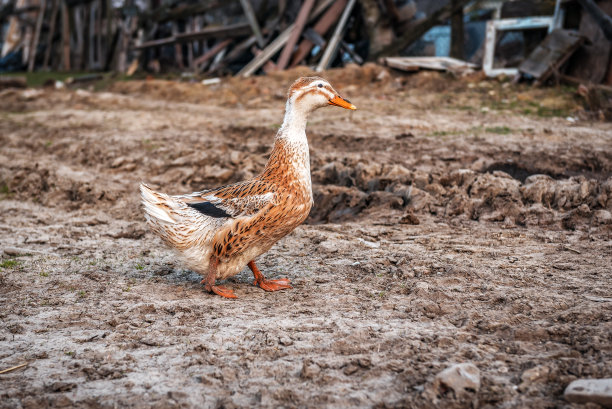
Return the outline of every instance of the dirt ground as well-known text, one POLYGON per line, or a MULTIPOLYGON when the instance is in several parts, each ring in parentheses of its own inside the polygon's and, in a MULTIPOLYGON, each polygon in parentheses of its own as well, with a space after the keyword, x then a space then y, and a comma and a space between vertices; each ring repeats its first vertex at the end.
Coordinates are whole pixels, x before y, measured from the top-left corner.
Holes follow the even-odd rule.
POLYGON ((226 283, 240 298, 230 301, 203 291, 199 276, 181 266, 174 254, 146 229, 139 205, 138 182, 145 181, 162 191, 178 194, 242 180, 261 172, 283 113, 286 89, 303 70, 245 80, 227 79, 213 86, 159 81, 116 82, 106 91, 35 89, 0 92, 0 370, 27 362, 25 367, 0 375, 0 407, 143 407, 309 407, 578 408, 563 400, 563 390, 573 379, 612 377, 612 124, 591 120, 573 89, 533 87, 486 80, 476 74, 462 78, 436 73, 405 75, 369 65, 328 72, 327 78, 359 108, 355 113, 332 107, 317 111, 308 122, 315 206, 308 221, 259 259, 260 269, 270 278, 289 276, 295 289, 270 294, 254 286, 248 269, 226 283), (455 393, 434 383, 434 376, 453 363, 471 362, 480 370, 480 389, 455 393))

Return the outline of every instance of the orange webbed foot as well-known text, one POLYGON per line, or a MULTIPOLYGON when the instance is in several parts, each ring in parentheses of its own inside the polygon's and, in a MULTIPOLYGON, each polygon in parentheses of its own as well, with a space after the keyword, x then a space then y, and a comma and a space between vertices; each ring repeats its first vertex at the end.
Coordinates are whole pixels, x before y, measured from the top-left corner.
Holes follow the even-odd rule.
POLYGON ((258 286, 266 291, 270 291, 271 292, 280 290, 294 288, 289 284, 290 282, 288 278, 284 278, 282 279, 275 279, 277 280, 271 279, 255 280, 254 285, 258 286))
POLYGON ((280 290, 293 288, 290 284, 290 280, 286 278, 271 280, 266 279, 256 266, 254 261, 251 261, 247 264, 253 273, 255 278, 254 285, 258 286, 266 291, 270 291, 271 292, 280 290))
POLYGON ((237 297, 232 290, 226 287, 222 286, 212 286, 210 290, 211 291, 216 294, 225 298, 236 299, 237 297))

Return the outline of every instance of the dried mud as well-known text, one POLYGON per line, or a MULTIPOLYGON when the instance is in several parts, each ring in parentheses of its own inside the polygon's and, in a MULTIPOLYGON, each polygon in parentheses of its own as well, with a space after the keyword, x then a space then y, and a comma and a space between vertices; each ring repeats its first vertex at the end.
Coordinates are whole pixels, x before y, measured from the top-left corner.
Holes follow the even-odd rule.
POLYGON ((478 75, 459 79, 432 73, 405 76, 370 65, 329 72, 328 77, 359 109, 356 113, 328 107, 313 114, 308 127, 315 206, 307 222, 258 260, 262 271, 269 277, 289 276, 295 289, 269 294, 254 286, 248 269, 228 282, 240 299, 228 301, 204 292, 198 275, 183 268, 171 252, 146 230, 139 207, 137 187, 141 179, 166 192, 181 193, 249 178, 261 171, 282 116, 286 88, 304 69, 249 80, 229 79, 213 86, 156 81, 114 83, 108 91, 5 90, 0 95, 0 248, 5 250, 0 266, 0 370, 26 362, 23 368, 0 375, 0 407, 474 407, 579 407, 562 400, 564 386, 578 377, 612 377, 612 309, 612 124, 589 122, 572 90, 532 88, 482 80, 478 75), (458 395, 438 387, 433 377, 452 363, 471 362, 481 370, 481 389, 458 395))

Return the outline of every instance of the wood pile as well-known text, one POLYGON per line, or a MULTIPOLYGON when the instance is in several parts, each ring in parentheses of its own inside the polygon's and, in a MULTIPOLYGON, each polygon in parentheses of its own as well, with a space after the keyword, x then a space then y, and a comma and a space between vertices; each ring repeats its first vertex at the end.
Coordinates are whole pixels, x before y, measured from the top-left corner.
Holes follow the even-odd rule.
POLYGON ((454 0, 431 18, 417 21, 415 1, 402 1, 399 7, 394 0, 305 0, 298 2, 283 0, 127 0, 122 2, 107 0, 4 0, 0 0, 0 28, 2 48, 0 56, 0 71, 7 70, 116 71, 130 75, 139 70, 155 73, 173 71, 212 75, 238 74, 244 76, 286 69, 307 63, 320 71, 349 62, 361 64, 381 56, 390 55, 410 44, 416 33, 421 33, 466 4, 468 0, 454 0), (406 39, 406 32, 414 33, 406 39))
MULTIPOLYGON (((508 1, 432 0, 427 2, 416 0, 304 0, 292 2, 287 0, 0 0, 0 71, 112 71, 131 75, 138 71, 150 73, 183 72, 187 76, 253 75, 307 65, 321 71, 348 63, 383 62, 397 70, 473 68, 463 62, 465 46, 464 10, 471 14, 476 7, 483 11, 493 6, 501 10, 498 16, 484 17, 489 23, 528 14, 527 20, 547 20, 554 29, 560 5, 566 8, 565 16, 567 29, 579 31, 580 37, 571 34, 546 40, 539 39, 533 46, 541 45, 523 66, 523 72, 542 82, 552 75, 558 78, 560 72, 595 83, 612 84, 612 0, 543 0, 532 2, 525 0, 508 1), (398 57, 433 27, 450 23, 450 55, 454 60, 439 56, 434 59, 390 59, 384 57, 398 57), (542 11, 525 9, 524 4, 554 8, 555 13, 547 18, 537 17, 542 11)), ((485 47, 485 72, 488 60, 492 68, 497 46, 502 44, 501 36, 495 38, 488 54, 485 47)), ((527 21, 516 17, 516 22, 527 21)), ((565 30, 554 35, 562 36, 565 30)))

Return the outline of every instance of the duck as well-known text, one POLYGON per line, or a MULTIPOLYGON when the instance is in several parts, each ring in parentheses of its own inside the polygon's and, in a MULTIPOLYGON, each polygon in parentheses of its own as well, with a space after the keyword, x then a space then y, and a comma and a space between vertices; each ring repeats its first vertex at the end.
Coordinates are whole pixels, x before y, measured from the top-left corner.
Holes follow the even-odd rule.
POLYGON ((223 280, 236 275, 247 265, 255 276, 253 284, 268 292, 292 288, 289 278, 266 279, 255 263, 255 259, 266 252, 278 241, 290 233, 307 219, 313 204, 309 149, 306 133, 307 119, 311 113, 322 107, 335 106, 351 110, 357 109, 350 101, 341 97, 328 81, 320 77, 300 77, 292 84, 288 91, 283 122, 275 137, 273 147, 262 173, 250 180, 182 195, 170 195, 156 191, 144 182, 140 184, 141 199, 145 218, 150 230, 177 253, 187 267, 204 277, 201 282, 207 291, 229 299, 237 298, 233 290, 222 285, 217 285, 217 280, 223 280))

